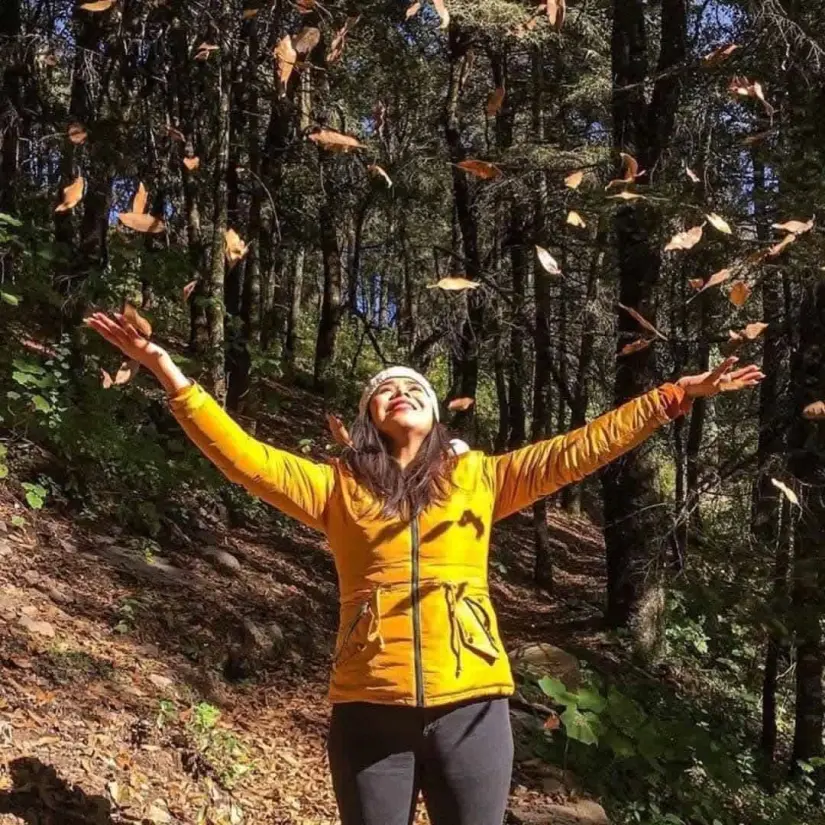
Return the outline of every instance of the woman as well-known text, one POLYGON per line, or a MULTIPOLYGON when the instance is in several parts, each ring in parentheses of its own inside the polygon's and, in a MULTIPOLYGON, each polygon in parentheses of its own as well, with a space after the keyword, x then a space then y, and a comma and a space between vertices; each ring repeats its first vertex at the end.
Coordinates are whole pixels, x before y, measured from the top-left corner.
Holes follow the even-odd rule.
POLYGON ((731 358, 713 372, 684 378, 644 394, 576 431, 499 456, 488 456, 451 443, 440 420, 436 393, 424 377, 404 367, 383 370, 365 386, 352 432, 352 447, 325 465, 269 447, 246 434, 201 387, 186 378, 163 349, 143 338, 123 316, 96 313, 87 320, 89 327, 155 374, 169 394, 172 412, 195 444, 229 478, 281 510, 325 534, 336 560, 341 606, 329 695, 333 705, 328 747, 332 777, 343 825, 408 825, 421 789, 433 825, 502 825, 510 784, 513 753, 507 698, 515 689, 488 592, 487 569, 489 538, 493 523, 599 468, 639 444, 663 424, 685 412, 692 398, 755 385, 765 376, 753 365, 730 373, 731 358))

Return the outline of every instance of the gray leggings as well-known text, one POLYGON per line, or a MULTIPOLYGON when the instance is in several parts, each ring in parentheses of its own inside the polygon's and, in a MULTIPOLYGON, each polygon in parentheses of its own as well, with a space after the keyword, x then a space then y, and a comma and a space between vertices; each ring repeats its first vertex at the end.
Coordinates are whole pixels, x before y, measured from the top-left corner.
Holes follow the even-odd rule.
POLYGON ((507 698, 497 698, 432 708, 415 708, 364 703, 337 704, 333 707, 328 746, 328 752, 334 788, 343 825, 409 825, 413 820, 419 789, 422 793, 432 825, 502 825, 510 787, 513 758, 513 743, 507 698))

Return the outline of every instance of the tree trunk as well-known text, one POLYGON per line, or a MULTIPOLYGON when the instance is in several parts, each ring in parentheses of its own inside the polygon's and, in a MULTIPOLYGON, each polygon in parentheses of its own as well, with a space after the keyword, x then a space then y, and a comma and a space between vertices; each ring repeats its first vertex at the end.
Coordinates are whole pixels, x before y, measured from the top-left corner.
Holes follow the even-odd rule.
POLYGON ((7 56, 7 64, 2 75, 2 88, 4 104, 0 112, 0 118, 5 122, 0 137, 0 212, 13 215, 16 210, 16 183, 18 168, 18 158, 21 121, 23 117, 22 90, 25 69, 20 61, 18 39, 21 29, 21 22, 19 0, 6 0, 0 9, 0 48, 7 56))
POLYGON ((321 390, 326 386, 331 376, 332 365, 334 360, 336 339, 341 317, 342 268, 332 205, 327 200, 321 206, 319 219, 323 265, 323 289, 316 348, 314 371, 314 382, 316 389, 321 390))
POLYGON ((524 309, 529 263, 527 250, 531 248, 527 241, 527 218, 525 206, 515 198, 511 206, 511 221, 508 238, 512 279, 512 292, 513 298, 511 312, 512 322, 510 339, 509 368, 509 401, 508 418, 509 430, 508 449, 513 450, 523 446, 526 440, 526 424, 525 391, 528 383, 528 379, 524 341, 524 309))
POLYGON ((294 252, 291 274, 289 281, 289 302, 287 318, 284 354, 284 365, 290 373, 295 371, 296 359, 298 339, 298 330, 300 322, 302 302, 305 250, 303 246, 299 246, 294 252))

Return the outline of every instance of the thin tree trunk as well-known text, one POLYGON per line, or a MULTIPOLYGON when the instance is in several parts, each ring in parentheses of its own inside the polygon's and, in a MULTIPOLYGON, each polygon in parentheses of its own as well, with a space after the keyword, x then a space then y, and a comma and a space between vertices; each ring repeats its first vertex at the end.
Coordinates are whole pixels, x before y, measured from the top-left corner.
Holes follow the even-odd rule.
POLYGON ((316 389, 323 389, 330 378, 335 354, 335 345, 341 318, 341 300, 342 272, 341 261, 332 206, 327 199, 321 206, 319 218, 323 264, 323 291, 317 338, 314 371, 314 381, 316 389))
POLYGON ((304 273, 305 251, 304 246, 299 246, 294 253, 292 264, 291 275, 289 282, 290 291, 287 317, 286 334, 284 352, 284 362, 287 369, 291 372, 295 371, 298 339, 298 332, 301 315, 304 273))

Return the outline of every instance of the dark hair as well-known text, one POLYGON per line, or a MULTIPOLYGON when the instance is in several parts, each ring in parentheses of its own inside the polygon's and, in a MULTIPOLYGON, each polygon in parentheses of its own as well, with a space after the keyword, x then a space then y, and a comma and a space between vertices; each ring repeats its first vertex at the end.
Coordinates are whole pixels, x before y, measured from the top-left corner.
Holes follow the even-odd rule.
POLYGON ((447 428, 436 421, 415 457, 404 470, 391 455, 391 442, 378 429, 366 410, 357 417, 351 429, 352 446, 344 451, 342 458, 358 483, 368 489, 380 504, 382 516, 410 518, 429 505, 443 502, 449 495, 452 487, 450 477, 455 458, 452 452, 447 428))

